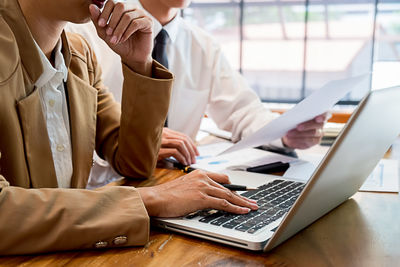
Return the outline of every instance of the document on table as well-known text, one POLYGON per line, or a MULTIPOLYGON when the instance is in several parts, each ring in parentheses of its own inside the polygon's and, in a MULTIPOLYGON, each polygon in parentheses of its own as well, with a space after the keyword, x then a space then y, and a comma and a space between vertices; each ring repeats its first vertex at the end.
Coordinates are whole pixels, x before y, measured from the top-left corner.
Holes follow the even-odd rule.
POLYGON ((242 149, 251 147, 255 147, 269 143, 284 136, 289 130, 293 129, 298 125, 328 111, 341 99, 348 93, 368 79, 371 75, 367 74, 346 79, 331 81, 320 89, 316 91, 292 108, 279 117, 272 121, 250 136, 240 141, 233 146, 221 153, 221 154, 228 153, 242 149))
MULTIPOLYGON (((399 188, 400 184, 399 179, 399 164, 398 160, 388 159, 382 159, 377 165, 373 171, 358 191, 385 192, 399 192, 399 188)), ((291 164, 290 168, 285 172, 284 177, 289 178, 297 179, 306 182, 309 180, 322 159, 323 155, 312 154, 305 157, 300 158, 304 161, 295 164, 291 164)))
POLYGON ((375 168, 368 178, 361 187, 359 191, 383 192, 399 192, 399 161, 395 160, 382 159, 375 168))
POLYGON ((192 164, 191 167, 213 172, 220 172, 226 170, 244 170, 249 167, 252 167, 280 161, 286 163, 298 162, 298 159, 263 150, 251 148, 246 149, 222 155, 217 155, 221 152, 232 146, 234 144, 227 142, 221 142, 214 144, 199 146, 198 148, 200 156, 196 157, 196 164, 192 164))
POLYGON ((219 137, 227 140, 231 140, 232 138, 232 133, 224 130, 219 129, 218 127, 212 119, 208 118, 203 118, 201 122, 200 129, 201 131, 206 132, 217 137, 219 137))

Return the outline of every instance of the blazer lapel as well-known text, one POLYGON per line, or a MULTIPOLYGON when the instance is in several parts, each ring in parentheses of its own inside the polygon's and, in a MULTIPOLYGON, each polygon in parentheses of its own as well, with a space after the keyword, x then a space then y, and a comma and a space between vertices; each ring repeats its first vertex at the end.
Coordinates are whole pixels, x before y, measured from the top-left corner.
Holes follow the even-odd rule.
POLYGON ((71 185, 74 188, 86 188, 87 183, 92 165, 93 155, 95 148, 96 118, 97 110, 97 90, 93 88, 71 72, 70 70, 68 74, 67 86, 71 131, 72 150, 73 158, 73 175, 71 185))
POLYGON ((26 152, 27 162, 29 169, 32 187, 37 188, 45 188, 58 187, 54 165, 46 125, 42 109, 38 90, 34 90, 29 96, 17 102, 17 107, 24 138, 24 143, 26 152))

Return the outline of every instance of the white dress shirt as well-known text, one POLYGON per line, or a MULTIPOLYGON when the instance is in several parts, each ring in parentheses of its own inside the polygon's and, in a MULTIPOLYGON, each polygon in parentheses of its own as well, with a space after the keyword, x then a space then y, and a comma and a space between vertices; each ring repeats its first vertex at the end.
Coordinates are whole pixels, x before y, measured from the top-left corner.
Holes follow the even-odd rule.
POLYGON ((68 72, 61 50, 61 40, 59 40, 55 49, 55 69, 51 64, 38 45, 37 46, 43 67, 43 72, 35 84, 39 91, 43 112, 45 118, 48 135, 50 140, 51 150, 59 188, 69 188, 70 186, 73 171, 72 160, 72 153, 70 137, 70 125, 64 83, 67 80, 68 72))

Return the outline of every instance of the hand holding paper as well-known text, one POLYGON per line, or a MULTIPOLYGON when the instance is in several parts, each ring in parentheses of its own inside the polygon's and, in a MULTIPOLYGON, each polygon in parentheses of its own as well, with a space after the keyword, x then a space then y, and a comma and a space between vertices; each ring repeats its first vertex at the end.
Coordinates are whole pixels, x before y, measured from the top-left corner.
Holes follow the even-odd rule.
POLYGON ((331 109, 336 103, 348 93, 363 82, 370 78, 370 74, 365 74, 367 75, 358 76, 347 79, 332 81, 313 93, 295 106, 279 117, 266 125, 252 135, 240 141, 220 154, 224 154, 245 148, 254 147, 267 144, 286 135, 286 133, 295 128, 301 123, 312 119, 319 115, 324 113, 331 109))
POLYGON ((283 144, 288 147, 294 149, 306 149, 311 147, 320 143, 323 135, 323 128, 328 116, 327 113, 315 117, 311 120, 304 122, 300 124, 294 129, 290 130, 282 139, 283 144))

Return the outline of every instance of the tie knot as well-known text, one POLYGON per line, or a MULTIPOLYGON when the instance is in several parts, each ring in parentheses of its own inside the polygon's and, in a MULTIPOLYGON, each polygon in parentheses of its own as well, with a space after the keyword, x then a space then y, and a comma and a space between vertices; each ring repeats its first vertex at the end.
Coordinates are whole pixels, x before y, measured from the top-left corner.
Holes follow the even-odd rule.
POLYGON ((158 34, 155 39, 158 44, 163 44, 163 45, 167 44, 168 36, 169 38, 167 31, 164 29, 162 29, 158 34))

